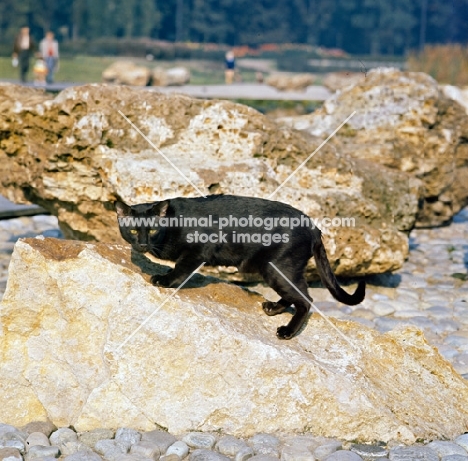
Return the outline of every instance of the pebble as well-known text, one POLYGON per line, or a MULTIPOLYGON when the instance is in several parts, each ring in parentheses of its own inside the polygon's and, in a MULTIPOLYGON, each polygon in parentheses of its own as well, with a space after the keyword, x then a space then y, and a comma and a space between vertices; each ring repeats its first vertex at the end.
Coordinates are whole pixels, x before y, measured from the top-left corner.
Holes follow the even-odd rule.
POLYGON ((29 448, 27 456, 27 459, 30 460, 38 458, 50 457, 54 458, 58 458, 60 454, 59 447, 55 446, 48 446, 34 445, 29 448))
POLYGON ((435 441, 427 444, 426 446, 433 449, 440 457, 454 455, 468 456, 468 452, 462 447, 454 442, 447 442, 438 440, 435 441))
POLYGON ((197 449, 210 449, 215 445, 216 441, 216 437, 212 434, 199 432, 190 432, 182 439, 189 447, 197 449))
POLYGON ((143 458, 139 456, 135 455, 127 454, 122 454, 118 455, 110 461, 152 461, 151 459, 143 458))
POLYGON ((391 449, 389 455, 389 459, 393 461, 412 461, 416 460, 427 461, 439 461, 439 457, 435 451, 430 448, 423 446, 415 446, 405 447, 399 446, 391 449))
POLYGON ((116 445, 115 440, 111 439, 104 439, 98 441, 95 446, 95 451, 102 456, 107 459, 114 459, 120 455, 125 453, 122 448, 116 445))
POLYGON ((420 316, 420 311, 416 309, 412 308, 411 309, 407 308, 408 309, 400 310, 396 311, 394 315, 395 318, 406 319, 408 319, 413 317, 420 316))
POLYGON ((137 431, 133 429, 129 428, 119 428, 115 435, 115 444, 125 453, 130 450, 131 446, 135 444, 141 440, 141 434, 137 431))
POLYGON ((15 427, 7 424, 0 423, 0 440, 4 435, 5 434, 10 433, 18 431, 15 427))
POLYGON ((464 353, 466 354, 461 354, 453 358, 453 365, 458 372, 463 375, 468 373, 468 353, 464 353))
POLYGON ((166 455, 174 454, 179 456, 181 460, 182 459, 184 458, 188 455, 189 451, 189 446, 183 441, 177 441, 169 447, 166 452, 166 455))
POLYGON ((363 458, 357 454, 350 451, 342 450, 340 450, 336 451, 325 459, 325 461, 363 461, 363 458))
POLYGON ((79 441, 83 443, 90 448, 94 448, 96 443, 100 440, 108 439, 112 439, 114 437, 114 433, 112 430, 99 428, 90 431, 82 432, 78 434, 79 441))
POLYGON ((316 448, 313 453, 314 457, 319 461, 322 461, 332 454, 336 452, 337 450, 341 450, 342 446, 342 443, 338 441, 331 441, 333 442, 328 442, 316 448))
POLYGON ((16 431, 8 432, 4 433, 0 438, 0 440, 6 440, 4 441, 11 440, 17 440, 22 442, 26 445, 26 441, 29 436, 29 434, 28 433, 21 430, 14 430, 16 431))
POLYGON ((256 455, 251 458, 250 457, 250 461, 279 461, 279 458, 275 456, 263 454, 259 454, 261 455, 256 455))
POLYGON ((6 447, 4 448, 0 448, 0 461, 22 461, 23 459, 21 454, 18 449, 6 447))
POLYGON ((83 443, 78 441, 68 441, 70 442, 65 442, 59 445, 61 455, 67 456, 79 452, 87 450, 89 450, 89 447, 83 443))
POLYGON ((49 439, 44 433, 40 432, 32 432, 28 437, 26 441, 26 444, 28 448, 28 452, 34 446, 50 446, 50 442, 49 439))
POLYGON ((216 444, 216 449, 222 454, 229 457, 234 457, 243 449, 248 448, 247 444, 244 441, 229 435, 227 435, 220 438, 216 444))
POLYGON ((369 309, 362 308, 358 308, 354 310, 352 314, 353 316, 358 317, 369 320, 373 320, 375 317, 375 315, 373 311, 369 309))
POLYGON ((255 435, 249 439, 249 443, 254 451, 255 455, 270 455, 278 458, 280 442, 278 438, 272 435, 260 433, 255 435))
POLYGON ((463 448, 467 451, 468 451, 468 433, 466 434, 460 435, 459 437, 455 438, 454 442, 463 448))
POLYGON ((195 449, 190 455, 189 460, 192 461, 229 461, 231 460, 227 457, 219 453, 210 450, 204 449, 195 449))
POLYGON ((145 458, 152 459, 156 461, 159 459, 161 454, 158 445, 151 441, 140 441, 132 445, 130 449, 130 454, 139 456, 145 458))
POLYGON ((181 461, 181 459, 178 455, 174 454, 168 454, 170 455, 165 455, 159 458, 160 461, 181 461))
POLYGON ((281 455, 281 461, 315 461, 315 457, 313 455, 306 447, 287 446, 282 449, 281 455))
POLYGON ((386 458, 388 454, 388 450, 379 445, 355 444, 351 446, 350 450, 355 453, 362 457, 375 459, 378 458, 386 458))
POLYGON ((375 325, 378 330, 379 331, 383 333, 390 331, 396 328, 401 325, 401 322, 396 319, 387 317, 380 317, 374 320, 375 325))
POLYGON ((75 431, 68 428, 61 428, 54 432, 50 435, 49 440, 51 444, 59 446, 67 442, 74 442, 78 441, 78 437, 75 431))
MULTIPOLYGON (((154 431, 143 432, 142 434, 141 441, 148 441, 153 443, 157 445, 159 449, 160 453, 166 453, 166 452, 170 446, 177 442, 177 438, 170 434, 170 433, 158 430, 152 430, 154 431)), ((187 448, 187 454, 188 452, 188 446, 187 448)))
POLYGON ((386 316, 394 313, 396 309, 395 308, 391 303, 383 301, 379 301, 381 302, 376 302, 374 306, 372 308, 373 311, 376 316, 386 316))
POLYGON ((21 453, 25 453, 26 449, 25 445, 22 441, 18 440, 6 440, 8 441, 1 442, 0 445, 1 445, 8 448, 16 448, 21 453))
POLYGON ((29 423, 22 427, 22 431, 28 434, 30 434, 34 432, 41 432, 48 437, 50 436, 52 432, 57 430, 57 428, 54 424, 49 421, 44 422, 42 421, 34 421, 29 423))
POLYGON ((83 450, 64 457, 62 461, 102 461, 102 459, 99 455, 92 451, 88 450, 83 450))
POLYGON ((245 446, 247 447, 243 448, 235 455, 234 460, 237 461, 245 461, 251 458, 255 455, 253 450, 251 447, 245 446))
POLYGON ((444 319, 449 318, 453 315, 452 314, 451 310, 446 307, 440 306, 433 306, 425 310, 425 312, 428 316, 437 320, 440 319, 444 319))
POLYGON ((468 460, 468 456, 456 455, 449 455, 441 458, 441 461, 466 461, 468 460))

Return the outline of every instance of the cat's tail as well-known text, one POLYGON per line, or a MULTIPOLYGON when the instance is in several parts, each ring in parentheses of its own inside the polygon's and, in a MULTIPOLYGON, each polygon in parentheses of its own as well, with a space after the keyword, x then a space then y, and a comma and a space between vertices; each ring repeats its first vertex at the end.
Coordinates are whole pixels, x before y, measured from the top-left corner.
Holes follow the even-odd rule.
POLYGON ((356 305, 363 301, 365 294, 365 281, 360 281, 356 290, 353 294, 349 294, 340 287, 336 278, 332 270, 321 238, 320 237, 313 247, 313 253, 318 271, 322 282, 336 300, 348 305, 356 305))

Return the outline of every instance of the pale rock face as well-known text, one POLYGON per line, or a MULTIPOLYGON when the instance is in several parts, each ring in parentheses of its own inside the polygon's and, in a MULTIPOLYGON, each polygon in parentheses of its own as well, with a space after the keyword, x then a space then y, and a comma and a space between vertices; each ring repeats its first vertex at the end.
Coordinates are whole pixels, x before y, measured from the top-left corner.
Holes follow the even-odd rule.
POLYGON ((344 88, 358 84, 363 82, 366 77, 365 72, 346 72, 331 72, 326 75, 323 80, 323 85, 332 91, 342 90, 344 88))
POLYGON ((444 95, 460 104, 462 106, 463 106, 468 116, 468 87, 460 88, 456 86, 450 85, 441 85, 441 90, 444 94, 444 95))
POLYGON ((151 77, 151 86, 178 86, 188 84, 190 81, 191 75, 189 70, 183 67, 176 67, 168 69, 164 69, 159 67, 157 67, 152 70, 151 77))
POLYGON ((306 90, 308 86, 313 85, 316 78, 313 74, 296 74, 276 73, 270 75, 266 78, 265 83, 281 91, 297 91, 306 90))
MULTIPOLYGON (((0 119, 0 128, 6 135, 0 142, 0 160, 6 167, 0 171, 0 192, 12 201, 34 201, 57 216, 62 230, 69 238, 122 243, 111 201, 119 198, 131 204, 162 200, 174 197, 218 193, 252 196, 282 201, 298 208, 314 219, 325 234, 324 240, 334 270, 338 275, 349 276, 386 272, 400 268, 408 252, 407 233, 414 225, 422 183, 408 175, 342 153, 342 149, 328 144, 318 150, 322 140, 276 123, 251 108, 226 101, 203 101, 179 95, 166 95, 119 86, 117 99, 114 86, 88 85, 65 90, 53 99, 42 93, 26 92, 27 99, 14 109, 14 102, 23 101, 17 86, 0 87, 0 111, 8 116, 0 119), (343 225, 331 228, 323 219, 345 218, 343 225), (147 137, 146 141, 123 116, 127 118, 147 137), (28 123, 27 134, 24 127, 25 119, 28 123)), ((233 279, 244 277, 234 271, 215 271, 233 279)), ((310 277, 316 276, 314 264, 312 260, 307 272, 310 277)))
POLYGON ((137 65, 130 61, 116 61, 103 71, 102 76, 103 82, 136 86, 146 86, 148 83, 152 72, 146 67, 137 65))
POLYGON ((379 68, 371 71, 352 86, 347 86, 326 101, 321 108, 309 115, 282 119, 282 123, 324 138, 331 134, 336 127, 354 113, 345 126, 331 141, 342 152, 355 158, 366 159, 410 174, 424 182, 424 204, 418 215, 416 226, 427 227, 443 224, 468 203, 468 148, 465 140, 468 134, 468 117, 463 107, 450 98, 456 99, 450 89, 441 90, 436 81, 426 74, 414 72, 403 72, 390 68, 379 68))
POLYGON ((2 418, 5 423, 20 426, 28 421, 49 419, 58 427, 72 426, 80 432, 108 426, 153 430, 156 424, 174 433, 220 430, 238 437, 248 437, 256 433, 295 432, 311 431, 316 435, 344 439, 413 441, 417 438, 452 438, 463 432, 468 423, 468 385, 424 338, 419 330, 411 328, 381 334, 353 322, 330 319, 334 327, 314 314, 301 334, 289 341, 281 341, 275 337, 276 328, 287 321, 288 314, 270 318, 261 311, 261 296, 247 293, 239 287, 220 283, 200 287, 200 277, 194 280, 194 287, 178 291, 153 287, 147 281, 148 263, 141 264, 142 273, 137 272, 127 249, 120 246, 38 238, 21 240, 15 246, 6 293, 0 306, 0 327, 3 333, 0 348, 0 401, 9 403, 3 405, 2 418))

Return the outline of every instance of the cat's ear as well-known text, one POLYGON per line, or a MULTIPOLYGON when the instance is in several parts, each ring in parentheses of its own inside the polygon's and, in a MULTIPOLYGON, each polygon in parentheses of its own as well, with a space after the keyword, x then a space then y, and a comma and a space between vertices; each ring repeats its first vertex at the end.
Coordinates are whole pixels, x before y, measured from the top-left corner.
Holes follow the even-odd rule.
POLYGON ((130 215, 130 206, 129 206, 122 202, 118 201, 117 200, 114 204, 115 210, 116 211, 118 216, 121 217, 130 215))
POLYGON ((165 217, 166 215, 167 209, 169 205, 169 201, 167 200, 162 202, 161 202, 157 205, 159 205, 159 216, 161 217, 165 217))

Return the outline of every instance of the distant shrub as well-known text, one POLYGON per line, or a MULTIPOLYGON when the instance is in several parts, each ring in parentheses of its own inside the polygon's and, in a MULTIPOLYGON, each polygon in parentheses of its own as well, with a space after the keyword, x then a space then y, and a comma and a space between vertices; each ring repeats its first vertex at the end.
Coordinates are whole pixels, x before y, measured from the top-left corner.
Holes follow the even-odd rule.
POLYGON ((463 46, 456 44, 442 45, 425 46, 423 53, 412 52, 408 58, 408 69, 412 71, 418 71, 428 73, 440 83, 451 84, 461 86, 468 85, 468 46, 463 46))

